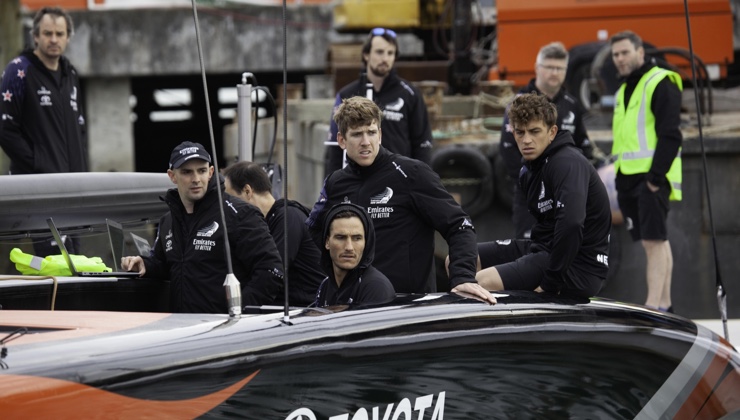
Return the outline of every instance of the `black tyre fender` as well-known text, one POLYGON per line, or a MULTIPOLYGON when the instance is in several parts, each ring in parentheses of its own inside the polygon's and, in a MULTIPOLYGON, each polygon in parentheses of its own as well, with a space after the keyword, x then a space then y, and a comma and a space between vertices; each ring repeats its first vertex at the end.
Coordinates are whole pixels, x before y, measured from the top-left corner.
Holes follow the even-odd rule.
POLYGON ((592 90, 588 80, 592 78, 592 63, 597 54, 604 46, 608 46, 608 43, 604 41, 599 41, 576 45, 569 50, 569 57, 568 70, 565 83, 567 91, 576 97, 581 104, 587 109, 592 109, 593 105, 598 105, 600 101, 600 93, 592 90))
POLYGON ((511 179, 508 175, 506 165, 501 154, 500 153, 496 153, 493 158, 493 164, 494 178, 496 197, 507 210, 512 208, 513 204, 514 188, 516 180, 511 179))
POLYGON ((488 159, 479 149, 466 145, 453 145, 437 149, 432 157, 430 166, 440 177, 445 188, 454 196, 458 196, 462 208, 472 217, 487 209, 492 202, 494 195, 494 186, 492 168, 488 159))

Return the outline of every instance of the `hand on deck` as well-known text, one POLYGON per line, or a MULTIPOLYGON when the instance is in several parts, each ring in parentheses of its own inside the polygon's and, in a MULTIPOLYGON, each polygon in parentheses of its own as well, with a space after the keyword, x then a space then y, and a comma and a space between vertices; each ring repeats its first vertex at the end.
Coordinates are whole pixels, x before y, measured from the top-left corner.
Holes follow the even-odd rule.
POLYGON ((451 290, 452 293, 466 295, 466 294, 482 300, 487 303, 492 304, 496 304, 496 300, 491 293, 477 283, 469 282, 460 284, 451 290))

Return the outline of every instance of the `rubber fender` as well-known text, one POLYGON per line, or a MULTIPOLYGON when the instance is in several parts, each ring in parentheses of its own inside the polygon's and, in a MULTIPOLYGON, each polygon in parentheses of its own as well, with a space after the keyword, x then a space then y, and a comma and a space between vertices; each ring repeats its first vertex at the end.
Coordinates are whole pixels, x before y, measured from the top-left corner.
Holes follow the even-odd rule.
POLYGON ((440 177, 444 186, 461 205, 463 209, 472 217, 487 209, 491 205, 494 195, 493 170, 488 158, 477 148, 466 145, 453 145, 437 149, 432 157, 430 166, 440 177))

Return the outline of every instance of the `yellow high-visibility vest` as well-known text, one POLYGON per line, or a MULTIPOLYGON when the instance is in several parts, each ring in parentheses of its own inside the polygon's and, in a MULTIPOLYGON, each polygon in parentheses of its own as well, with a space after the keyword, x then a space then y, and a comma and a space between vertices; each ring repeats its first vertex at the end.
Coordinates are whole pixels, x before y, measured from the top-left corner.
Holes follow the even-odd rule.
MULTIPOLYGON (((651 109, 652 98, 658 83, 667 77, 678 86, 679 90, 683 90, 681 77, 675 72, 657 67, 654 67, 642 76, 631 96, 628 105, 624 107, 624 93, 626 84, 622 84, 617 92, 613 120, 613 141, 612 154, 616 156, 615 171, 628 175, 649 172, 658 139, 655 129, 655 117, 651 109)), ((670 200, 678 201, 682 199, 681 185, 682 181, 682 171, 681 148, 666 175, 671 187, 670 200)))
MULTIPOLYGON (((71 271, 62 255, 53 255, 43 258, 22 252, 19 248, 13 248, 10 253, 10 259, 15 265, 17 270, 24 275, 72 276, 71 271)), ((109 272, 113 270, 107 267, 100 257, 89 257, 71 254, 70 256, 77 270, 88 272, 109 272)))

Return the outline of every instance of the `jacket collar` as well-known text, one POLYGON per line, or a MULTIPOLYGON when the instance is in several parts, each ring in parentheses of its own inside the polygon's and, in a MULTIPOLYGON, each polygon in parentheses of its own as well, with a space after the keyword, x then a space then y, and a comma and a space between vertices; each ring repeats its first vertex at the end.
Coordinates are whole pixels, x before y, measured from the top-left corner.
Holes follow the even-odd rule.
POLYGON ((348 158, 348 164, 347 166, 351 172, 361 176, 366 177, 371 175, 379 171, 390 158, 392 153, 386 149, 381 144, 377 155, 375 159, 372 164, 366 167, 361 166, 352 160, 348 158))
POLYGON ((525 162, 525 164, 528 168, 533 169, 539 168, 545 164, 549 158, 551 156, 558 150, 569 145, 575 146, 572 136, 568 130, 559 130, 553 140, 538 158, 530 162, 525 162))

